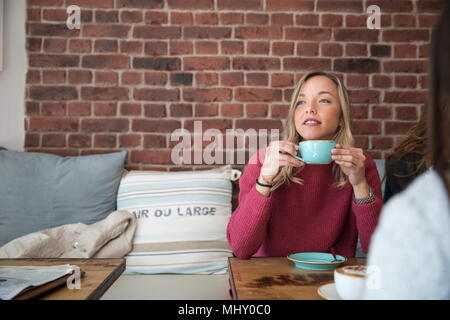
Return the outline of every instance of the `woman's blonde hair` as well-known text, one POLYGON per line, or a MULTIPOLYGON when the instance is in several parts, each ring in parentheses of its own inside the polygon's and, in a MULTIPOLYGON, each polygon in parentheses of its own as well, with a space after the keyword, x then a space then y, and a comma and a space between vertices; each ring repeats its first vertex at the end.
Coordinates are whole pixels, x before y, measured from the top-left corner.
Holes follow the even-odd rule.
MULTIPOLYGON (((299 134, 296 129, 294 116, 298 97, 306 81, 316 76, 325 76, 335 83, 337 87, 338 97, 341 109, 340 123, 333 139, 336 143, 348 146, 354 146, 354 139, 351 130, 351 110, 347 90, 344 85, 337 76, 326 72, 315 72, 311 72, 303 76, 298 83, 292 95, 292 97, 286 125, 283 132, 283 140, 286 140, 296 144, 304 140, 299 134)), ((273 181, 272 191, 284 184, 292 182, 303 185, 303 180, 295 176, 299 171, 294 172, 294 167, 290 166, 282 167, 282 168, 273 181)), ((332 172, 335 179, 334 187, 341 188, 347 184, 348 180, 347 176, 341 171, 339 165, 332 163, 332 172)))

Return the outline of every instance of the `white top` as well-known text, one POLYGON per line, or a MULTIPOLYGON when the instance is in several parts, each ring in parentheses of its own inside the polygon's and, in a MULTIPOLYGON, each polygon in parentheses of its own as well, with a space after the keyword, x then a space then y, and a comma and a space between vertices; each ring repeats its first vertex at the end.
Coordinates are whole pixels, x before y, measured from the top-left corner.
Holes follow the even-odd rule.
POLYGON ((367 289, 365 299, 414 299, 418 300, 427 299, 450 299, 450 207, 444 183, 436 172, 429 170, 416 179, 405 191, 392 198, 385 206, 381 215, 378 227, 374 233, 369 250, 368 265, 370 269, 367 289))

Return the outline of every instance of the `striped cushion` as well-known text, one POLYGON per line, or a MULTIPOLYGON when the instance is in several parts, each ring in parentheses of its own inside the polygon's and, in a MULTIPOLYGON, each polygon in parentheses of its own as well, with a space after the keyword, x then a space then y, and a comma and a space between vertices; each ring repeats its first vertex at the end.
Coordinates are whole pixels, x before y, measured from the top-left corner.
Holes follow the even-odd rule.
POLYGON ((227 258, 233 254, 226 240, 226 229, 231 213, 231 200, 232 190, 231 181, 232 170, 230 166, 225 166, 218 169, 202 171, 174 172, 131 171, 122 178, 118 193, 117 210, 128 210, 136 216, 138 224, 133 243, 133 250, 126 256, 127 262, 126 273, 189 273, 204 274, 227 273, 227 258))

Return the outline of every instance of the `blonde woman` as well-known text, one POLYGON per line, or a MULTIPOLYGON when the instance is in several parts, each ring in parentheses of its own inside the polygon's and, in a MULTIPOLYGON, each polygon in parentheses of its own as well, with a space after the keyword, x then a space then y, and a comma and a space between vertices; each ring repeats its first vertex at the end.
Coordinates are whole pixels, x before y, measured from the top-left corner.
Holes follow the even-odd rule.
POLYGON ((323 72, 312 72, 302 78, 294 91, 283 140, 271 143, 268 148, 257 152, 249 162, 240 181, 239 205, 233 214, 227 228, 228 241, 235 255, 240 258, 248 258, 254 256, 283 256, 298 252, 333 252, 348 257, 354 256, 359 235, 363 251, 368 251, 371 236, 377 224, 379 215, 383 205, 381 194, 381 185, 374 161, 360 149, 353 147, 353 139, 350 127, 351 118, 349 101, 345 87, 336 76, 323 72), (306 164, 292 156, 298 155, 298 143, 305 140, 332 140, 337 143, 336 148, 332 150, 332 163, 322 165, 306 164))

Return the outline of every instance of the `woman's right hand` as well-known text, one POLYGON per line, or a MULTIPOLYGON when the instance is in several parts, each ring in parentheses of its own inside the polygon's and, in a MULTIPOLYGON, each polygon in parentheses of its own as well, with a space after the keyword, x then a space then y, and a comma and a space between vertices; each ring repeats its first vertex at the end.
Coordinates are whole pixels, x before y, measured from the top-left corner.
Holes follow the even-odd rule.
POLYGON ((266 150, 265 157, 260 174, 259 179, 260 183, 271 184, 273 180, 283 166, 303 167, 305 163, 293 157, 297 154, 298 146, 290 141, 275 141, 270 143, 266 150))

